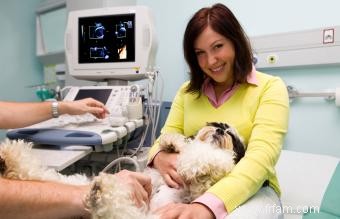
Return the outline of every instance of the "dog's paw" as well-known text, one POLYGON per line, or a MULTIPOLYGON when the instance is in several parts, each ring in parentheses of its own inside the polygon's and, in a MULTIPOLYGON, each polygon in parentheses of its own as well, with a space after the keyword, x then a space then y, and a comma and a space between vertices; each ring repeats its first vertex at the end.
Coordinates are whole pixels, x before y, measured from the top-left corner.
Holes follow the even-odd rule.
POLYGON ((186 137, 180 134, 176 133, 165 133, 167 134, 163 134, 160 138, 160 149, 169 153, 179 153, 186 143, 186 137))

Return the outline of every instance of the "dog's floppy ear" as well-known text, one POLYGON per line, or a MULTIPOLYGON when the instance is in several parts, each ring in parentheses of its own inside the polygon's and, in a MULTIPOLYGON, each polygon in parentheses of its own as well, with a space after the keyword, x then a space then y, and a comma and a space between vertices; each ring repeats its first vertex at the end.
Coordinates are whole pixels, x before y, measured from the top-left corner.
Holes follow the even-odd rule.
POLYGON ((231 136, 233 144, 233 149, 235 153, 234 162, 235 164, 238 163, 245 154, 245 146, 241 140, 234 132, 229 129, 228 131, 227 129, 227 134, 231 136))

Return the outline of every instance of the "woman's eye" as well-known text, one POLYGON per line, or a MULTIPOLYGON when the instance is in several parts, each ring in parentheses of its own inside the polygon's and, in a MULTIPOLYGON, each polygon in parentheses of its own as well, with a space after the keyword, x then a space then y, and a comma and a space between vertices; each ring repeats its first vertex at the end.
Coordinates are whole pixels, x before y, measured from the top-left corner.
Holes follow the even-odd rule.
POLYGON ((223 47, 223 44, 218 44, 213 47, 216 49, 223 47))
POLYGON ((198 56, 199 56, 203 54, 203 51, 197 51, 195 52, 197 57, 198 56))

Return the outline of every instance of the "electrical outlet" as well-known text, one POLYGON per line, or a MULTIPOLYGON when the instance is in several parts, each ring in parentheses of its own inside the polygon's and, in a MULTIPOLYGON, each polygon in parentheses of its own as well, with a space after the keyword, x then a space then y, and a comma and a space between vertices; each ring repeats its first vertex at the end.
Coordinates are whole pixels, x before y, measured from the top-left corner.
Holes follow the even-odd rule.
POLYGON ((334 43, 334 29, 324 29, 323 32, 323 44, 334 43))

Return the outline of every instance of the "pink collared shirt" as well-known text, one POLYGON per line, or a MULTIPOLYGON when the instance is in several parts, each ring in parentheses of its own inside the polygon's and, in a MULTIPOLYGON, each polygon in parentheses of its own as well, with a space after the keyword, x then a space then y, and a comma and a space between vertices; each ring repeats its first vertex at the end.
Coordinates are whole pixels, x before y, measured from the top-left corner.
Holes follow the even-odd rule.
MULTIPOLYGON (((213 213, 216 219, 221 219, 226 217, 228 213, 222 200, 221 200, 213 194, 207 192, 192 202, 202 204, 209 208, 213 213)), ((219 99, 216 98, 215 92, 213 86, 211 82, 211 79, 207 78, 204 82, 202 86, 202 88, 203 94, 207 96, 211 104, 216 108, 220 106, 232 96, 237 89, 238 85, 233 86, 233 88, 229 90, 224 91, 219 99)), ((247 77, 247 83, 255 85, 259 84, 258 83, 256 76, 256 70, 254 66, 253 67, 251 72, 247 77)))
MULTIPOLYGON (((239 84, 234 85, 231 89, 228 89, 222 93, 221 97, 218 100, 215 94, 214 88, 210 78, 207 78, 204 82, 202 86, 202 91, 208 98, 211 104, 216 108, 217 108, 220 106, 230 98, 238 88, 239 84)), ((253 67, 251 72, 247 77, 247 83, 257 85, 256 70, 254 66, 253 67)))

